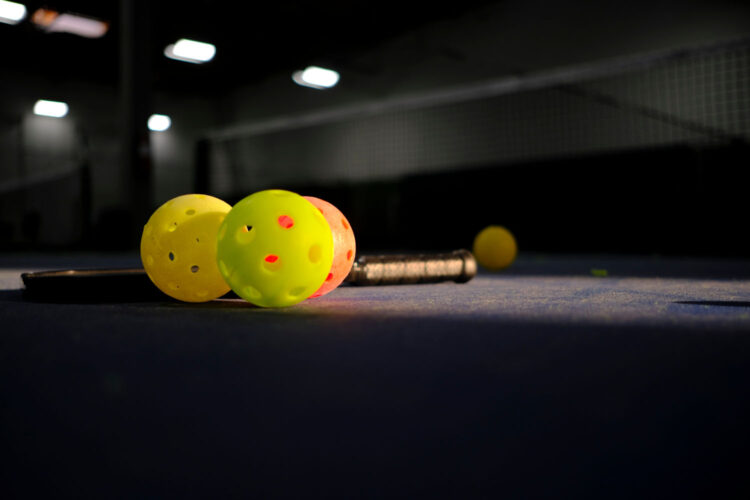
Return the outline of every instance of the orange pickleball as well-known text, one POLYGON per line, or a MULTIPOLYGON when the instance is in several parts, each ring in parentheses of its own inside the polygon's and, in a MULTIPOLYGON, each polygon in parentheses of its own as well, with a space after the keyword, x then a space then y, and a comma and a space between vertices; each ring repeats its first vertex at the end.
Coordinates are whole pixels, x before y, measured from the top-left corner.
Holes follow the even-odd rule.
POLYGON ((334 254, 331 269, 324 282, 318 290, 309 297, 312 298, 319 297, 332 291, 341 284, 349 273, 354 262, 356 251, 356 243, 354 233, 348 220, 339 209, 327 201, 311 196, 303 197, 318 208, 327 221, 332 231, 334 242, 334 254))

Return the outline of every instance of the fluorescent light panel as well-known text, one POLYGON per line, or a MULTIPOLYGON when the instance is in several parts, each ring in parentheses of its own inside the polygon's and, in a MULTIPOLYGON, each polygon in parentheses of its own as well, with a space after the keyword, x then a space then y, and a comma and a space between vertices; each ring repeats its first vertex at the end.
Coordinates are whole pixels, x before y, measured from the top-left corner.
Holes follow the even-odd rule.
POLYGON ((198 64, 207 62, 213 59, 216 53, 216 49, 213 44, 186 39, 180 39, 175 44, 171 44, 166 47, 164 51, 165 56, 172 59, 198 64))
POLYGON ((0 0, 0 22, 7 24, 16 24, 23 20, 26 16, 27 12, 25 5, 18 3, 4 0, 0 0))
POLYGON ((61 118, 67 115, 69 108, 67 104, 63 102, 44 100, 38 100, 35 104, 33 111, 36 115, 58 118, 61 118))
POLYGON ((148 126, 149 130, 154 131, 160 132, 165 131, 169 129, 171 125, 171 119, 169 116, 160 114, 152 114, 148 120, 148 126))
POLYGON ((293 81, 299 85, 317 89, 326 89, 335 86, 338 82, 340 77, 338 72, 328 69, 316 66, 310 66, 303 70, 294 72, 292 76, 293 81))
POLYGON ((92 18, 66 13, 61 14, 53 10, 39 8, 35 11, 32 17, 32 22, 46 32, 60 32, 69 33, 88 38, 99 38, 105 35, 108 30, 109 23, 92 18))

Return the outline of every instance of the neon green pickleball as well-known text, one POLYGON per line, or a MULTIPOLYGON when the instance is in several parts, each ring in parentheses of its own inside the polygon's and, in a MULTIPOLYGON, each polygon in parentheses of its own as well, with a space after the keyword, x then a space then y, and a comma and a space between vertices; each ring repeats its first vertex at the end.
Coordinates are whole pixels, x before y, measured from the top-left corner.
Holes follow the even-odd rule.
POLYGON ((215 299, 227 293, 229 288, 219 271, 216 261, 216 239, 219 228, 231 206, 218 198, 200 194, 187 194, 175 198, 166 202, 154 212, 144 227, 141 240, 141 259, 147 274, 151 280, 161 291, 178 300, 189 302, 203 302, 215 299))
POLYGON ((245 300, 262 307, 280 307, 293 305, 307 298, 321 286, 330 271, 333 258, 333 239, 332 232, 325 218, 317 208, 298 194, 282 190, 265 190, 253 194, 238 202, 227 215, 219 230, 217 245, 217 261, 220 272, 234 292, 245 300))

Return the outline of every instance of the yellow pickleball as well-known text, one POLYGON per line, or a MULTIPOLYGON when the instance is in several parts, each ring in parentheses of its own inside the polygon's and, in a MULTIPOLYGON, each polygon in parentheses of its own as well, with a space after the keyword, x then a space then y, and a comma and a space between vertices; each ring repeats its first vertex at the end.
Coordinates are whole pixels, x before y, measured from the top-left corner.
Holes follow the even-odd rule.
POLYGON ((238 202, 227 215, 220 228, 217 243, 217 260, 220 271, 235 293, 253 304, 264 307, 280 307, 293 305, 304 300, 320 288, 331 269, 334 250, 333 234, 323 214, 311 203, 298 194, 282 190, 265 190, 253 194, 238 202))
POLYGON ((485 228, 477 234, 473 244, 473 253, 479 264, 485 268, 492 271, 500 270, 506 268, 512 264, 516 257, 518 249, 516 241, 511 232, 504 227, 493 225, 485 228))
POLYGON ((141 242, 141 259, 147 274, 153 283, 164 293, 176 299, 187 302, 203 302, 212 300, 226 294, 230 289, 220 273, 216 261, 216 241, 218 230, 232 206, 217 198, 200 194, 187 194, 175 198, 165 203, 154 212, 144 227, 141 242))

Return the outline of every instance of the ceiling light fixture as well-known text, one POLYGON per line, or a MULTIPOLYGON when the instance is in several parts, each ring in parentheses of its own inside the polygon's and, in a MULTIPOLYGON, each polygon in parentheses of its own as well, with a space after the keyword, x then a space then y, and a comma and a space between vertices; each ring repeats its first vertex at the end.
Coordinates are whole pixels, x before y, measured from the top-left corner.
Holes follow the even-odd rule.
POLYGON ((316 66, 310 66, 303 70, 294 72, 292 76, 293 81, 299 85, 317 89, 326 89, 335 86, 339 80, 339 73, 333 70, 328 69, 316 66))
POLYGON ((23 20, 26 16, 27 12, 25 5, 18 3, 4 0, 0 0, 0 22, 7 24, 16 24, 23 20))
POLYGON ((53 10, 40 8, 35 11, 31 19, 33 23, 47 32, 61 32, 68 33, 88 38, 99 38, 105 35, 109 27, 109 23, 92 18, 74 14, 64 13, 59 13, 53 10))
POLYGON ((67 115, 69 108, 67 104, 68 103, 48 100, 38 100, 35 104, 33 111, 35 115, 59 118, 61 118, 67 115))
POLYGON ((148 126, 149 130, 154 131, 161 132, 165 131, 169 129, 171 125, 171 119, 169 116, 160 114, 152 114, 148 120, 148 126))
POLYGON ((172 59, 187 62, 198 64, 208 62, 213 59, 216 53, 216 47, 209 43, 202 42, 186 39, 180 39, 175 44, 171 44, 166 47, 164 51, 165 56, 172 59))

